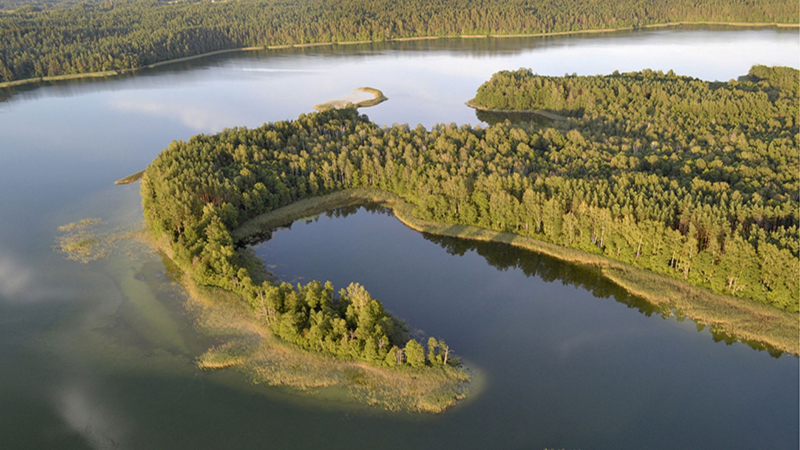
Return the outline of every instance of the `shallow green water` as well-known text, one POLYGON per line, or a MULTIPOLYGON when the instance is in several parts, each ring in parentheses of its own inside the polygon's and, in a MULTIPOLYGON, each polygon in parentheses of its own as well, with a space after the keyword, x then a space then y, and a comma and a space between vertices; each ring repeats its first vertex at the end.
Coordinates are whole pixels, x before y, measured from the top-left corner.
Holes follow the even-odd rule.
POLYGON ((665 320, 587 270, 528 254, 449 241, 435 243, 404 227, 391 217, 366 213, 281 231, 262 249, 282 277, 330 278, 339 285, 359 280, 408 323, 449 340, 458 353, 485 372, 486 391, 474 400, 440 417, 412 416, 323 402, 280 389, 251 385, 235 371, 201 372, 192 362, 212 341, 197 334, 183 309, 180 289, 170 282, 159 257, 130 242, 109 258, 83 265, 52 251, 58 226, 87 217, 102 217, 110 229, 137 226, 142 219, 137 185, 113 186, 113 181, 143 168, 172 140, 231 127, 293 118, 321 102, 342 97, 362 85, 379 87, 390 101, 363 111, 380 124, 480 123, 478 115, 463 104, 494 71, 525 66, 544 74, 589 74, 652 68, 723 81, 744 74, 753 63, 800 66, 797 32, 669 30, 576 38, 430 41, 387 45, 258 52, 210 58, 115 79, 74 82, 4 92, 0 108, 0 314, 0 448, 306 448, 325 445, 329 448, 796 448, 798 429, 798 359, 791 357, 776 358, 740 343, 726 346, 688 321, 665 320))

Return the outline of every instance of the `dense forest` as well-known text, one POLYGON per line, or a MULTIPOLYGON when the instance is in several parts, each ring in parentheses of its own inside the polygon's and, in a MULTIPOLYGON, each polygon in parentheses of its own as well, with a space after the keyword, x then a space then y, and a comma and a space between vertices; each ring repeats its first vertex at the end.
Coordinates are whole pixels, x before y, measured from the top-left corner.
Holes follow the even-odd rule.
POLYGON ((539 77, 526 70, 500 73, 481 88, 476 101, 498 107, 551 108, 571 117, 548 126, 500 124, 486 128, 452 125, 379 127, 353 109, 325 111, 252 129, 236 128, 171 143, 145 171, 142 181, 143 207, 147 225, 157 237, 168 242, 175 260, 199 283, 221 287, 241 294, 276 335, 305 348, 380 365, 406 364, 416 366, 454 363, 446 343, 430 339, 427 359, 422 344, 407 338, 406 329, 359 285, 352 285, 335 296, 332 285, 313 282, 303 286, 254 282, 239 257, 231 232, 248 219, 304 198, 350 188, 367 187, 395 193, 414 206, 415 216, 431 221, 470 225, 527 236, 611 258, 722 293, 798 312, 798 150, 797 69, 757 67, 739 81, 713 83, 652 71, 596 77, 539 77), (518 92, 529 103, 503 103, 510 92, 518 92))
POLYGON ((153 0, 118 0, 82 2, 73 5, 67 0, 41 1, 42 8, 30 6, 17 7, 21 1, 0 0, 5 7, 17 9, 0 12, 0 82, 41 77, 139 68, 158 62, 220 50, 246 47, 328 42, 363 41, 425 36, 496 35, 543 33, 640 26, 682 21, 797 23, 797 3, 789 0, 765 0, 755 3, 751 0, 623 0, 612 2, 598 2, 586 0, 328 0, 299 1, 251 0, 220 2, 165 2, 153 0))
MULTIPOLYGON (((634 241, 635 252, 625 257, 626 247, 615 244, 623 261, 661 272, 675 271, 694 284, 706 286, 716 291, 758 299, 797 311, 798 235, 798 147, 798 73, 797 69, 754 66, 746 77, 727 83, 714 83, 653 71, 585 77, 543 77, 526 70, 499 73, 481 87, 473 103, 483 107, 505 110, 540 109, 570 117, 552 124, 574 150, 555 157, 554 173, 564 177, 567 192, 586 191, 577 198, 571 193, 562 202, 579 218, 588 213, 575 211, 575 202, 609 211, 615 220, 630 216, 642 229, 627 236, 634 241), (649 255, 649 248, 665 245, 672 248, 665 267, 663 256, 649 255), (686 247, 681 251, 674 245, 681 240, 686 247), (599 166, 597 157, 607 160, 599 166)), ((591 230, 591 240, 608 238, 591 230)))

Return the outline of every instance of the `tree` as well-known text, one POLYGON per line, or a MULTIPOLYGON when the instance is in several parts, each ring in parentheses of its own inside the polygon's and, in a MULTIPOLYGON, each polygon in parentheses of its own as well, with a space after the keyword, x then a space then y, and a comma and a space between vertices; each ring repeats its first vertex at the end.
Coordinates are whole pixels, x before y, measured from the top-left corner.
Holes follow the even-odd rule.
POLYGON ((412 339, 407 342, 404 350, 406 359, 409 365, 416 368, 425 366, 425 355, 423 347, 416 340, 412 339))
POLYGON ((438 346, 438 342, 434 337, 429 337, 427 344, 428 353, 427 358, 431 365, 442 365, 442 356, 436 352, 438 346))

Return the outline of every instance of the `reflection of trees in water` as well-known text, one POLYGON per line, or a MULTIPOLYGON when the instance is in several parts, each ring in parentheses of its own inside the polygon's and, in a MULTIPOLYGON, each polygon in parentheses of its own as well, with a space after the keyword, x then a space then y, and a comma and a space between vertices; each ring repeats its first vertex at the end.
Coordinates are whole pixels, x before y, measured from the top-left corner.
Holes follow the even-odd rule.
POLYGON ((498 123, 504 123, 507 119, 511 124, 528 125, 532 127, 547 126, 553 121, 541 115, 533 113, 517 112, 512 112, 508 113, 487 111, 475 110, 477 119, 490 125, 494 125, 498 123))
POLYGON ((292 226, 295 222, 300 222, 308 224, 318 222, 320 216, 324 216, 328 218, 346 218, 357 213, 359 210, 363 209, 369 212, 389 215, 393 216, 392 210, 378 203, 373 203, 369 202, 364 204, 341 207, 318 214, 298 219, 278 226, 273 229, 264 229, 241 240, 236 243, 236 247, 240 249, 249 246, 255 246, 266 242, 270 240, 274 231, 280 229, 290 230, 292 226))
MULTIPOLYGON (((512 269, 519 269, 528 277, 537 276, 545 282, 560 281, 564 284, 584 289, 601 298, 612 298, 618 302, 636 310, 648 317, 657 314, 665 318, 669 317, 673 312, 669 306, 656 305, 629 293, 624 289, 602 275, 600 269, 595 267, 569 263, 547 255, 514 247, 509 244, 477 241, 440 236, 423 233, 424 238, 441 246, 451 255, 463 256, 469 251, 473 250, 485 259, 487 263, 501 271, 512 269)), ((765 350, 775 358, 779 358, 784 352, 766 346, 761 343, 738 339, 732 335, 709 328, 713 340, 731 345, 736 342, 742 342, 759 351, 765 350)), ((685 318, 679 312, 675 311, 677 320, 682 322, 685 318)), ((707 327, 697 323, 697 332, 701 332, 707 327)))
MULTIPOLYGON (((632 295, 626 290, 604 276, 598 267, 571 263, 543 254, 515 247, 506 243, 486 242, 422 233, 424 238, 441 246, 449 254, 462 257, 469 251, 474 251, 485 259, 487 263, 501 271, 512 269, 519 269, 528 277, 536 276, 546 282, 560 281, 562 284, 584 289, 599 298, 610 298, 649 317, 655 314, 667 318, 674 313, 678 322, 686 319, 679 311, 673 311, 669 306, 653 304, 640 297, 632 295)), ((342 207, 311 217, 298 220, 307 223, 317 222, 322 215, 329 218, 346 218, 357 213, 362 209, 372 213, 393 215, 392 210, 378 203, 365 203, 365 204, 342 207)), ((697 331, 701 332, 708 328, 713 340, 731 345, 736 342, 742 342, 754 349, 767 352, 775 358, 779 358, 784 352, 766 346, 760 343, 740 339, 702 324, 697 324, 697 331)), ((271 232, 267 231, 261 235, 259 242, 265 242, 271 238, 271 232)), ((279 228, 291 229, 291 223, 279 228)))
POLYGON ((367 202, 362 204, 344 207, 325 212, 326 217, 331 218, 344 218, 356 214, 359 210, 363 209, 368 212, 388 215, 393 217, 393 211, 389 208, 378 203, 367 202))
POLYGON ((432 235, 423 232, 424 239, 440 244, 449 254, 462 256, 469 251, 473 250, 485 259, 487 263, 501 271, 512 269, 519 269, 528 277, 537 276, 546 282, 560 281, 564 284, 585 289, 597 297, 604 298, 612 297, 619 302, 639 311, 647 316, 655 314, 669 315, 669 308, 652 304, 639 297, 630 295, 627 291, 604 277, 599 269, 594 267, 568 263, 544 254, 517 248, 507 244, 477 241, 432 235))

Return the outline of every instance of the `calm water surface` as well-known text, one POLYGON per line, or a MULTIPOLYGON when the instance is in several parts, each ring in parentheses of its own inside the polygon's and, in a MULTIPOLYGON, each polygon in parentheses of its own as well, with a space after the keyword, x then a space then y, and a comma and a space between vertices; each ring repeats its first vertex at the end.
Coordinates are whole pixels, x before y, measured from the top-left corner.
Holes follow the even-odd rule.
POLYGON ((483 395, 439 417, 404 415, 326 403, 279 389, 250 385, 236 372, 200 372, 192 362, 210 343, 195 331, 181 305, 182 293, 170 282, 158 257, 131 243, 105 260, 84 264, 68 261, 52 250, 59 225, 88 217, 104 218, 107 229, 137 227, 142 219, 137 185, 114 187, 113 181, 146 166, 170 141, 239 125, 254 126, 311 111, 314 104, 344 96, 361 85, 380 87, 391 100, 365 112, 379 124, 481 123, 464 103, 496 70, 529 67, 544 75, 591 74, 654 68, 715 80, 735 79, 755 63, 800 66, 798 32, 671 30, 576 38, 440 41, 250 53, 205 59, 122 77, 0 92, 0 266, 0 448, 306 448, 310 447, 347 448, 798 448, 798 359, 772 356, 739 343, 727 346, 689 321, 666 320, 587 270, 506 248, 427 238, 402 226, 391 216, 363 211, 348 217, 295 225, 258 249, 285 280, 330 279, 340 286, 357 280, 413 326, 442 337, 486 376, 483 395))

